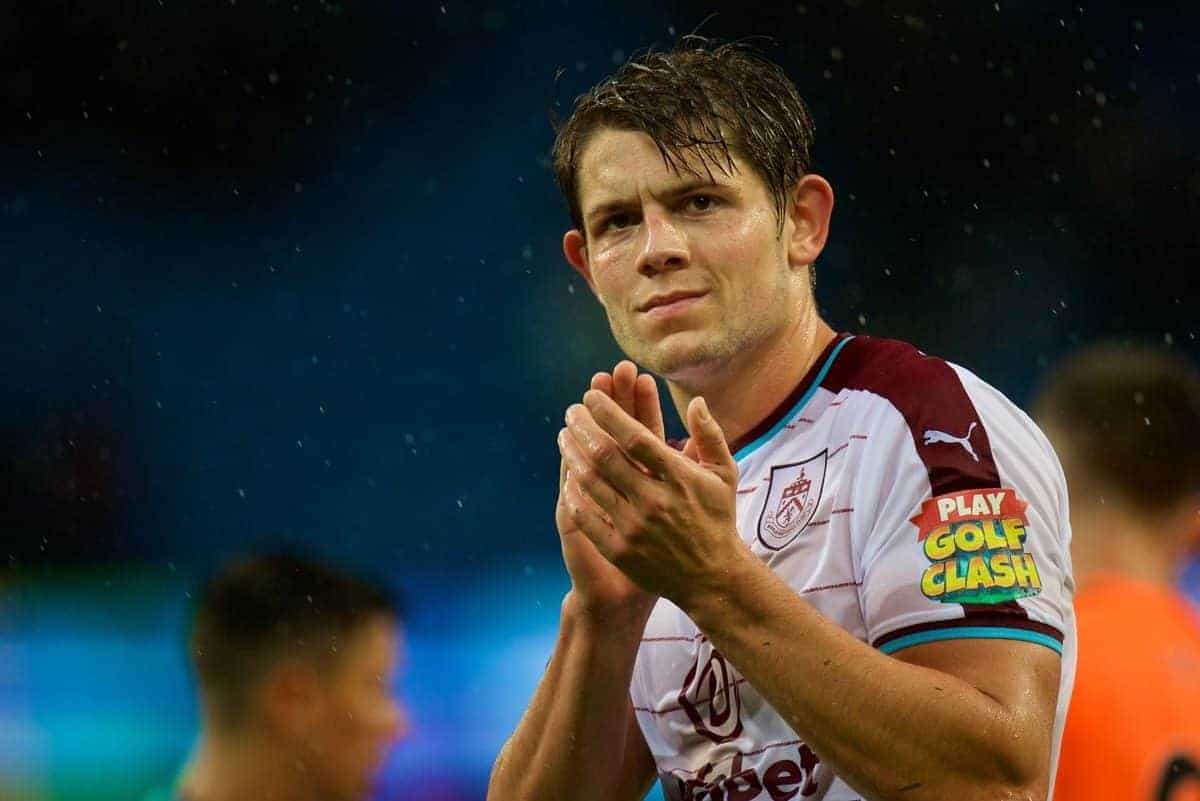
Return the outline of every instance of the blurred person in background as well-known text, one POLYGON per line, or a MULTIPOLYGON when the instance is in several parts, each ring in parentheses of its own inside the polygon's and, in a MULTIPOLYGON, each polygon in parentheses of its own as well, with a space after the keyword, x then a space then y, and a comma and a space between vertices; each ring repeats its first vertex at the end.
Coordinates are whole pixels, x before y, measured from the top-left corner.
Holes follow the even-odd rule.
POLYGON ((189 640, 190 657, 196 674, 203 721, 199 741, 175 788, 176 801, 359 801, 367 797, 390 746, 406 733, 406 716, 392 689, 402 645, 401 618, 395 602, 382 590, 358 578, 290 555, 263 555, 232 563, 206 584, 199 598, 189 640))
POLYGON ((580 99, 556 139, 554 165, 575 225, 563 238, 564 255, 601 302, 617 343, 632 360, 595 377, 581 404, 570 406, 558 442, 563 464, 556 520, 572 587, 563 600, 556 649, 524 717, 496 760, 488 793, 492 801, 642 799, 657 774, 670 801, 1044 798, 1048 795, 1073 672, 1074 645, 1066 488, 1050 444, 1027 416, 974 374, 901 342, 836 332, 818 315, 812 272, 829 234, 834 191, 812 168, 813 122, 793 83, 779 67, 747 48, 686 37, 673 52, 640 55, 580 99), (666 443, 656 385, 633 361, 663 376, 690 437, 681 452, 666 443))
POLYGON ((1073 540, 1071 549, 1079 588, 1076 604, 1080 656, 1061 754, 1056 800, 1180 801, 1200 798, 1200 619, 1175 584, 1200 531, 1200 373, 1188 360, 1160 349, 1104 344, 1080 352, 1054 371, 1035 399, 1034 412, 1061 457, 1069 486, 1073 540))

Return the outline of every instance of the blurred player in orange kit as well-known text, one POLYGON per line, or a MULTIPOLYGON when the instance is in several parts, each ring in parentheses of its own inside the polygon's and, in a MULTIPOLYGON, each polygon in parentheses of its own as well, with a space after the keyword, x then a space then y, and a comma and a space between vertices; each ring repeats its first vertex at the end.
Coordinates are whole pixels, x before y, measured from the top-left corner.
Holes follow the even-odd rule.
POLYGON ((1200 616, 1171 584, 1200 531, 1200 373, 1183 359, 1160 350, 1103 345, 1082 352, 1055 372, 1035 401, 1035 415, 1056 447, 1068 479, 1073 540, 1072 553, 1079 591, 1075 597, 1080 657, 1063 741, 1055 798, 1059 801, 1179 801, 1200 799, 1200 616))
POLYGON ((388 749, 406 731, 406 718, 391 689, 401 644, 399 611, 385 592, 355 577, 290 556, 258 556, 229 565, 204 587, 192 627, 190 652, 198 679, 203 725, 198 744, 173 793, 174 801, 241 801, 251 799, 286 801, 360 801, 367 797, 388 749))

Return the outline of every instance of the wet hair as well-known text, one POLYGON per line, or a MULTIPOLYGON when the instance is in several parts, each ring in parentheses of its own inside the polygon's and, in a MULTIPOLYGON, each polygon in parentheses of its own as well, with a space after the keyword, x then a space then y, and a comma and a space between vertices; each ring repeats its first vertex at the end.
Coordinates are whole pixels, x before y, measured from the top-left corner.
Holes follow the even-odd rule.
POLYGON ((362 625, 378 618, 399 622, 400 612, 397 600, 385 590, 357 577, 287 554, 254 556, 233 562, 209 580, 200 591, 189 639, 190 656, 203 695, 220 724, 239 724, 251 706, 253 692, 272 667, 286 659, 305 659, 320 667, 329 667, 362 625))
POLYGON ((1200 371, 1184 357, 1160 348, 1107 343, 1091 347, 1075 355, 1055 369, 1038 393, 1032 410, 1039 421, 1061 435, 1059 444, 1070 449, 1085 481, 1093 482, 1145 513, 1169 513, 1190 498, 1200 498, 1200 371))
POLYGON ((751 167, 765 183, 774 201, 781 231, 790 191, 803 175, 811 171, 815 128, 809 109, 784 71, 745 43, 718 43, 692 34, 682 38, 669 52, 647 52, 629 60, 608 78, 577 98, 571 115, 556 127, 553 160, 555 175, 575 227, 585 231, 578 184, 579 162, 586 146, 596 132, 606 128, 644 132, 654 140, 668 168, 699 174, 688 157, 695 159, 711 178, 714 168, 728 175, 735 171, 734 154, 751 167))

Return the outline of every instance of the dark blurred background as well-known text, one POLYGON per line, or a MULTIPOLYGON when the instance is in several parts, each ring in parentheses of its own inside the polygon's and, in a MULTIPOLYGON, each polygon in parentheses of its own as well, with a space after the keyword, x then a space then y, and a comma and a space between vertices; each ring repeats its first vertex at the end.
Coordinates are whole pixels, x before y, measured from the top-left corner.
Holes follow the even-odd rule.
POLYGON ((197 725, 180 635, 194 585, 222 560, 249 549, 288 545, 405 588, 411 648, 402 690, 414 708, 415 735, 392 758, 379 797, 431 800, 481 798, 491 760, 517 719, 550 649, 566 581, 552 522, 560 417, 595 372, 619 358, 598 308, 561 258, 559 241, 569 221, 549 171, 550 110, 567 114, 573 98, 643 47, 663 48, 693 29, 717 38, 751 37, 792 74, 818 120, 817 165, 839 194, 832 240, 819 264, 818 300, 834 328, 910 340, 970 368, 1023 404, 1043 371, 1076 345, 1106 337, 1145 340, 1198 356, 1200 219, 1200 15, 1192 4, 993 2, 726 3, 565 0, 527 3, 117 0, 89 3, 44 1, 0 4, 0 799, 128 799, 172 780, 197 725))

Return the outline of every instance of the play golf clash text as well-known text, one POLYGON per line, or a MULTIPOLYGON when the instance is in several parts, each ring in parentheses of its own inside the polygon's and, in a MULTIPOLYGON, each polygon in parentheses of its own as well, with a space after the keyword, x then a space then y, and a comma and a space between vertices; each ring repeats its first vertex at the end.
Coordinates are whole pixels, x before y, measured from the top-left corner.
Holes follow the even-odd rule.
POLYGON ((1027 534, 1026 502, 1020 500, 1012 489, 989 489, 950 493, 924 501, 921 512, 911 520, 918 528, 918 538, 930 563, 921 576, 921 590, 926 597, 945 603, 993 604, 1040 593, 1042 584, 1033 555, 1024 551, 1027 534))

